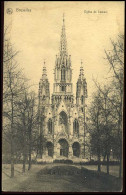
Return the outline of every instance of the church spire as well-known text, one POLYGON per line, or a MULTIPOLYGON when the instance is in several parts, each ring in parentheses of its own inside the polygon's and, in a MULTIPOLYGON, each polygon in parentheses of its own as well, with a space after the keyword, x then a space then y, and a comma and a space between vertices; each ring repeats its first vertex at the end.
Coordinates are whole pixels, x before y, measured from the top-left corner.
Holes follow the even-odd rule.
POLYGON ((86 78, 84 76, 83 62, 81 59, 81 64, 79 77, 76 85, 76 103, 77 105, 81 105, 83 107, 85 101, 84 100, 86 97, 87 99, 87 85, 86 78))
POLYGON ((84 72, 83 65, 83 61, 81 59, 81 64, 79 77, 82 81, 84 78, 84 72))
POLYGON ((43 80, 47 79, 47 76, 46 63, 44 59, 43 71, 42 74, 42 80, 43 80))
MULTIPOLYGON (((54 92, 53 95, 56 96, 57 96, 59 92, 59 94, 65 96, 63 95, 67 95, 67 98, 70 94, 70 97, 69 101, 71 99, 71 96, 73 96, 73 92, 72 77, 71 59, 71 58, 72 57, 68 56, 67 49, 67 43, 65 31, 65 24, 64 13, 63 16, 63 22, 61 34, 60 47, 60 54, 56 55, 55 67, 54 72, 54 80, 55 82, 53 86, 54 86, 53 91, 54 92)), ((66 100, 65 100, 65 101, 70 102, 66 100)), ((55 100, 54 101, 55 103, 55 100)))
POLYGON ((43 71, 42 72, 42 76, 39 83, 39 104, 44 105, 44 106, 49 104, 50 96, 50 92, 49 85, 50 85, 47 77, 47 73, 45 60, 44 59, 43 71))
POLYGON ((63 56, 67 55, 67 43, 66 39, 65 26, 65 22, 64 13, 63 15, 63 23, 61 35, 60 48, 60 55, 63 56))

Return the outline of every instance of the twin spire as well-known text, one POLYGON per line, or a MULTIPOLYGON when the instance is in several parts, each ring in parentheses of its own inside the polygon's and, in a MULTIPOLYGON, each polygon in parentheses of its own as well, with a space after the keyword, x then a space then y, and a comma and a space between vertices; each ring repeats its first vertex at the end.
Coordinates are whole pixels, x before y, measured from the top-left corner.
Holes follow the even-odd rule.
POLYGON ((44 59, 43 71, 42 74, 42 78, 43 80, 47 79, 47 76, 46 63, 44 59))
POLYGON ((84 72, 83 65, 83 61, 81 59, 81 64, 79 77, 82 81, 84 78, 84 72))

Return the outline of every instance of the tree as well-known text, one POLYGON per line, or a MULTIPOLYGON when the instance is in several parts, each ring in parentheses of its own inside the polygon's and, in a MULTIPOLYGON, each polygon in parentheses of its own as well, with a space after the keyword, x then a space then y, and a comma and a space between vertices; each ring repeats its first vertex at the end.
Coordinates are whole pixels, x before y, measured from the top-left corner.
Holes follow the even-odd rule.
POLYGON ((28 117, 28 153, 29 159, 28 164, 29 162, 28 170, 32 169, 31 168, 31 154, 33 150, 35 145, 36 145, 36 138, 38 141, 38 136, 36 132, 37 132, 38 129, 36 128, 38 123, 37 118, 37 112, 36 108, 37 108, 36 104, 36 100, 35 93, 33 93, 33 92, 29 94, 29 102, 28 117))
POLYGON ((97 155, 99 167, 98 166, 98 170, 100 170, 100 157, 103 156, 104 156, 104 160, 107 155, 107 172, 109 175, 109 163, 110 153, 112 146, 113 137, 112 130, 114 126, 113 121, 112 115, 111 115, 113 111, 112 112, 111 106, 109 101, 107 101, 109 96, 111 95, 111 88, 105 86, 101 88, 104 93, 101 93, 101 92, 98 88, 95 95, 93 98, 93 100, 89 110, 90 116, 90 131, 89 131, 91 139, 91 149, 93 153, 97 155))
POLYGON ((117 40, 116 42, 112 40, 111 41, 112 46, 112 50, 108 52, 105 50, 106 57, 109 64, 110 70, 112 72, 113 78, 112 82, 113 88, 113 95, 111 99, 108 100, 111 102, 113 110, 115 114, 115 119, 117 127, 117 133, 116 131, 117 137, 119 150, 120 166, 119 173, 119 177, 121 177, 122 163, 122 121, 123 103, 123 92, 124 84, 123 86, 124 80, 124 37, 123 35, 119 35, 117 40))
POLYGON ((90 129, 90 135, 91 149, 92 153, 96 155, 98 160, 98 170, 100 173, 101 169, 100 163, 101 159, 101 148, 102 144, 101 140, 102 136, 101 119, 101 102, 100 93, 96 93, 94 96, 94 97, 89 110, 90 129))
POLYGON ((102 156, 104 153, 104 157, 107 156, 107 174, 109 174, 109 163, 110 153, 112 146, 112 139, 113 141, 112 136, 113 138, 112 132, 113 126, 114 128, 112 114, 113 114, 113 110, 111 108, 110 101, 109 103, 108 99, 111 94, 111 88, 109 87, 104 86, 103 89, 104 93, 100 93, 101 101, 102 102, 101 105, 101 116, 102 130, 103 128, 102 133, 103 133, 102 136, 102 156))
MULTIPOLYGON (((98 82, 95 81, 96 86, 99 91, 105 98, 111 109, 111 120, 113 124, 114 128, 112 131, 113 131, 112 140, 113 147, 116 152, 116 157, 119 158, 120 163, 119 176, 120 177, 121 177, 122 163, 122 122, 123 102, 123 90, 124 84, 123 86, 124 80, 124 37, 123 35, 119 35, 118 38, 116 42, 115 42, 111 40, 112 48, 111 50, 107 51, 105 49, 106 59, 108 62, 110 70, 109 73, 108 78, 111 91, 110 95, 106 96, 106 92, 101 86, 98 82)), ((104 112, 106 110, 105 108, 104 112)), ((107 115, 106 118, 107 120, 107 115)))
POLYGON ((16 126, 17 118, 18 114, 17 103, 21 95, 24 91, 25 81, 22 71, 19 67, 15 58, 18 52, 16 51, 14 51, 14 49, 9 39, 8 37, 7 39, 7 29, 5 29, 4 40, 4 47, 3 66, 3 136, 7 137, 10 136, 9 139, 6 139, 10 145, 11 159, 11 177, 14 177, 14 157, 16 148, 15 146, 16 130, 16 126))

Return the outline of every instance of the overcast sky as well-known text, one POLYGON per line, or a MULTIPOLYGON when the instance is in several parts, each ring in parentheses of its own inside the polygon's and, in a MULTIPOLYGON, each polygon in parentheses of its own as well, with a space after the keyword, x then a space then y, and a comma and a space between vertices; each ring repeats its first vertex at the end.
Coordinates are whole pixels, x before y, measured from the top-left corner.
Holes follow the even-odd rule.
POLYGON ((20 51, 17 57, 17 59, 20 65, 24 70, 25 75, 30 79, 31 79, 31 83, 37 84, 34 88, 37 93, 38 91, 38 84, 42 74, 43 62, 45 58, 48 74, 48 78, 50 82, 50 88, 51 94, 53 91, 53 84, 54 76, 53 71, 55 64, 55 55, 59 53, 59 48, 62 24, 62 20, 63 12, 65 15, 65 20, 68 54, 71 55, 73 74, 73 79, 74 95, 76 90, 76 83, 79 75, 79 71, 81 64, 81 59, 83 59, 83 64, 85 76, 87 81, 88 93, 89 101, 90 101, 92 93, 95 89, 92 77, 97 78, 99 82, 105 82, 103 79, 107 77, 108 69, 107 61, 104 60, 105 55, 104 53, 104 49, 109 50, 110 48, 110 37, 115 41, 119 33, 123 34, 124 26, 124 2, 115 1, 113 2, 100 2, 102 1, 96 2, 83 2, 85 1, 69 2, 44 2, 36 1, 32 2, 22 1, 11 2, 7 1, 9 2, 5 2, 5 25, 11 24, 10 34, 11 36, 11 41, 14 45, 15 49, 20 51), (7 8, 13 8, 13 14, 7 14, 7 8), (25 9, 25 12, 19 11, 19 9, 25 9), (108 12, 106 13, 97 13, 100 11, 108 12), (26 10, 31 10, 31 12, 26 10), (86 12, 90 11, 90 13, 86 12))

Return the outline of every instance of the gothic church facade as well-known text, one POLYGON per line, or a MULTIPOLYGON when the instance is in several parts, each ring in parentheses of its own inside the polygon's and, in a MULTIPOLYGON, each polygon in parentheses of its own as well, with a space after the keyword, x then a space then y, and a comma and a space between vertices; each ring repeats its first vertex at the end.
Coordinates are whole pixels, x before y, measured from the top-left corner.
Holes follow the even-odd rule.
POLYGON ((72 70, 71 57, 68 53, 67 48, 67 43, 65 31, 65 23, 63 18, 63 23, 61 35, 60 48, 59 55, 56 56, 55 66, 54 71, 54 77, 53 92, 50 97, 50 84, 48 78, 45 62, 43 68, 42 77, 39 83, 39 90, 38 94, 39 100, 39 122, 40 144, 40 151, 42 159, 49 159, 47 158, 56 159, 61 159, 63 158, 72 159, 76 158, 81 159, 85 157, 85 133, 86 129, 85 116, 85 112, 87 93, 87 84, 86 80, 84 76, 84 71, 81 63, 80 71, 76 85, 76 98, 73 93, 72 74, 72 70))

